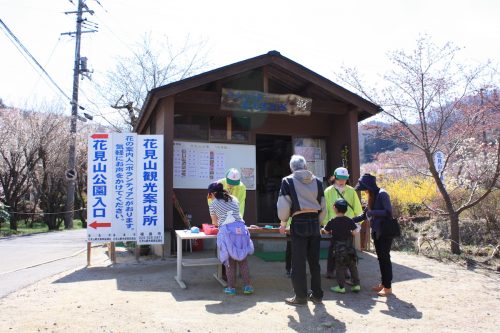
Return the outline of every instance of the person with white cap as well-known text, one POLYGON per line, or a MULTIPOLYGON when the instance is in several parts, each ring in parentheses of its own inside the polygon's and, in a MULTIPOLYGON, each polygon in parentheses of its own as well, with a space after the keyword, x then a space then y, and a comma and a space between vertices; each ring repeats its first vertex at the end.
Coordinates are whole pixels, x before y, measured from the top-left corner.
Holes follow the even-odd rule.
MULTIPOLYGON (((354 188, 346 184, 349 178, 349 173, 347 169, 343 167, 339 167, 334 170, 333 176, 330 179, 331 185, 325 189, 324 194, 325 194, 326 208, 327 210, 326 215, 321 224, 324 226, 337 215, 334 209, 335 202, 339 199, 344 199, 347 203, 348 207, 345 216, 352 218, 359 215, 363 212, 359 198, 354 188)), ((327 269, 326 278, 334 278, 335 265, 333 254, 333 247, 328 250, 327 269)))
MULTIPOLYGON (((240 213, 241 217, 244 218, 245 205, 246 195, 246 187, 241 180, 241 175, 239 170, 235 168, 230 168, 226 173, 225 178, 219 179, 217 182, 222 184, 224 190, 228 191, 230 195, 236 197, 239 203, 240 213)), ((209 202, 210 205, 210 199, 209 202)))

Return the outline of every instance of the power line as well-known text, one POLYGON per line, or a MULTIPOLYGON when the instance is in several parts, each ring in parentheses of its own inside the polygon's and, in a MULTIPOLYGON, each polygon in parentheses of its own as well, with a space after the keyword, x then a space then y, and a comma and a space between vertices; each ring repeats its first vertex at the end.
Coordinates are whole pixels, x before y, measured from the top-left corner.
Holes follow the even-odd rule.
POLYGON ((71 101, 71 98, 64 92, 43 67, 34 57, 29 51, 7 26, 0 18, 0 24, 3 28, 3 29, 7 36, 21 53, 24 57, 29 56, 28 62, 30 59, 33 63, 30 62, 31 65, 35 64, 43 73, 49 80, 58 90, 65 98, 71 101))
MULTIPOLYGON (((47 60, 44 64, 45 67, 47 67, 50 62, 51 61, 53 56, 56 49, 59 45, 61 41, 61 37, 59 37, 50 54, 47 60)), ((39 82, 39 77, 36 82, 33 84, 32 88, 31 93, 34 93, 34 91, 39 82)))

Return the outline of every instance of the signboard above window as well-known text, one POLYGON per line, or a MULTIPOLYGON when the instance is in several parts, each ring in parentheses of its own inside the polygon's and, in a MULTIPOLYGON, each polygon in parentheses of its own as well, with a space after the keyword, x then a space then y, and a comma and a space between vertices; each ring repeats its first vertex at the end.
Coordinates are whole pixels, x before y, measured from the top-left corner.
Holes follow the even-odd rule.
POLYGON ((241 111, 259 113, 287 114, 290 115, 310 115, 311 111, 312 99, 292 94, 274 94, 264 93, 257 91, 225 89, 223 87, 221 98, 221 110, 241 111))

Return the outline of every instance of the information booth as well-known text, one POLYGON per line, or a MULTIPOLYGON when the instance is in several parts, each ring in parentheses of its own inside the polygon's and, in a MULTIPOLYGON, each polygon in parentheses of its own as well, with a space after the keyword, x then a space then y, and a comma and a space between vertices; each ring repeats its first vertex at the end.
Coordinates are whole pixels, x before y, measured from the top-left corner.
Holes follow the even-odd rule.
POLYGON ((290 174, 289 161, 293 153, 304 155, 308 163, 308 168, 317 176, 323 179, 326 188, 328 178, 335 168, 345 163, 350 172, 350 183, 355 182, 359 176, 358 122, 380 112, 379 107, 275 51, 204 73, 151 90, 148 95, 138 120, 135 131, 140 134, 164 134, 165 228, 172 231, 174 225, 174 194, 183 210, 189 213, 192 226, 210 222, 206 197, 208 184, 224 177, 225 170, 232 167, 240 169, 247 191, 244 219, 247 225, 278 223, 276 204, 281 178, 290 174))

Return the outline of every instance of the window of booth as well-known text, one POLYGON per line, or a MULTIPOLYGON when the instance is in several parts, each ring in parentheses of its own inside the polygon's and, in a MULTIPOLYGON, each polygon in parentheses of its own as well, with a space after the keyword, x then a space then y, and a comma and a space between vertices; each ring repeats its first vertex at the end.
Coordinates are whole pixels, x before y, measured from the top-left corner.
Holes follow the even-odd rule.
POLYGON ((174 114, 174 139, 194 141, 200 141, 234 143, 248 143, 250 139, 250 117, 214 116, 194 115, 184 114, 174 114))
POLYGON ((201 115, 194 115, 174 114, 174 139, 180 139, 194 141, 208 141, 209 137, 209 117, 201 115))
POLYGON ((223 142, 227 141, 227 117, 223 116, 213 116, 211 117, 210 118, 210 134, 209 136, 210 142, 223 142))
POLYGON ((240 143, 248 143, 250 139, 250 135, 249 131, 250 127, 250 118, 248 117, 215 116, 210 118, 210 142, 217 142, 240 143))

